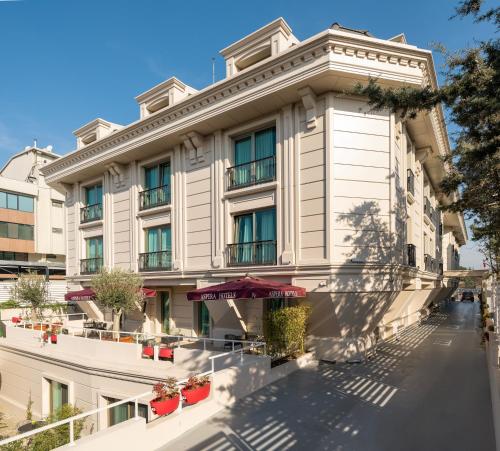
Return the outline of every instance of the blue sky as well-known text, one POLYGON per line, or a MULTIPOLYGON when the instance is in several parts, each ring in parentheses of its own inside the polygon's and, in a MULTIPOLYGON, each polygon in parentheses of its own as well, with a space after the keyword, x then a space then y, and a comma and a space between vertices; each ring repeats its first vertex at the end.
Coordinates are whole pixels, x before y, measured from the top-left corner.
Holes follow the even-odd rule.
MULTIPOLYGON (((173 75, 199 90, 212 82, 211 58, 216 57, 216 79, 223 78, 224 66, 219 50, 279 16, 286 18, 298 39, 303 39, 327 28, 334 22, 355 28, 367 29, 378 38, 389 38, 404 31, 410 44, 427 47, 433 42, 441 42, 450 50, 462 48, 493 34, 492 26, 485 24, 478 25, 469 20, 449 20, 455 4, 453 0, 421 0, 417 2, 358 0, 354 1, 334 0, 308 2, 293 0, 239 2, 235 0, 190 1, 178 2, 163 0, 0 0, 0 163, 37 138, 39 146, 53 145, 56 152, 63 154, 73 149, 76 142, 71 132, 98 116, 122 125, 138 119, 139 110, 133 97, 173 75)), ((470 244, 462 251, 462 263, 480 267, 482 259, 470 244)))

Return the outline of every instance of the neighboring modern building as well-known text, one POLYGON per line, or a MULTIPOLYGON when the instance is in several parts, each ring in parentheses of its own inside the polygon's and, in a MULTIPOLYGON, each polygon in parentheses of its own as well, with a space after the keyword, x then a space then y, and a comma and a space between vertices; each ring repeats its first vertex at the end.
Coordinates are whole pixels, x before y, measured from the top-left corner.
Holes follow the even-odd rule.
MULTIPOLYGON (((458 249, 467 239, 462 215, 442 212, 438 209, 452 200, 435 192, 446 170, 440 158, 450 150, 441 107, 406 121, 387 111, 375 111, 362 99, 343 92, 373 75, 386 85, 437 86, 431 52, 408 44, 403 34, 387 40, 337 25, 300 43, 281 17, 221 51, 226 61, 226 78, 200 91, 172 77, 137 97, 140 119, 125 127, 98 118, 76 131, 77 149, 43 168, 49 183, 66 189, 67 221, 67 277, 70 290, 86 287, 101 266, 126 268, 141 273, 147 286, 161 291, 156 302, 148 302, 144 323, 141 311, 129 316, 125 327, 155 331, 171 331, 220 337, 228 333, 262 335, 262 321, 269 304, 261 300, 194 303, 186 301, 186 291, 250 274, 306 287, 313 310, 310 325, 311 344, 324 357, 337 358, 346 352, 347 342, 363 340, 378 327, 395 321, 414 322, 420 309, 444 293, 454 282, 443 276, 444 271, 458 266, 458 249)), ((99 308, 88 308, 89 313, 99 316, 99 308)))
MULTIPOLYGON (((9 299, 12 282, 21 273, 31 271, 46 275, 48 279, 61 281, 65 274, 65 242, 64 227, 65 216, 64 195, 46 184, 41 168, 59 158, 50 147, 41 149, 35 146, 28 146, 22 151, 12 156, 0 171, 0 300, 9 299)), ((55 283, 50 286, 49 294, 54 299, 62 300, 64 293, 64 285, 55 283)))

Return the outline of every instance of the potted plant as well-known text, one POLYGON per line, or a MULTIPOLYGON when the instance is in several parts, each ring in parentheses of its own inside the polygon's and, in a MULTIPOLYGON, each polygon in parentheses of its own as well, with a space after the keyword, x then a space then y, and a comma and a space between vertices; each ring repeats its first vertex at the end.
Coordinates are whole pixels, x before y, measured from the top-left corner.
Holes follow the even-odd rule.
POLYGON ((153 386, 153 394, 155 395, 155 399, 150 402, 151 409, 155 414, 160 416, 167 415, 173 412, 178 408, 180 400, 180 395, 176 379, 172 377, 168 377, 164 382, 159 382, 153 386))
POLYGON ((168 359, 173 359, 173 349, 169 347, 162 347, 160 348, 159 349, 159 358, 168 359))
POLYGON ((209 376, 205 376, 201 377, 192 376, 190 377, 182 390, 182 394, 185 400, 187 405, 191 405, 196 403, 208 397, 210 393, 210 389, 211 385, 209 376))

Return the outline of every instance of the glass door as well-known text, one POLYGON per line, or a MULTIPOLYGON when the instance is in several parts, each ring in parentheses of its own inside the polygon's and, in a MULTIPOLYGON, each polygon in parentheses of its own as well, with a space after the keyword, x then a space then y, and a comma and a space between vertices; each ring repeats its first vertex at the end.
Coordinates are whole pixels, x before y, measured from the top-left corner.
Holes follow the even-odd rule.
POLYGON ((165 291, 160 293, 160 299, 161 319, 160 317, 161 325, 161 331, 168 334, 170 331, 169 327, 170 311, 170 301, 169 292, 165 291))
POLYGON ((205 302, 201 301, 196 303, 197 313, 197 332, 198 336, 208 337, 210 333, 210 314, 205 302))
POLYGON ((68 386, 64 384, 54 381, 50 381, 50 412, 53 413, 57 411, 62 408, 62 406, 68 403, 68 386))

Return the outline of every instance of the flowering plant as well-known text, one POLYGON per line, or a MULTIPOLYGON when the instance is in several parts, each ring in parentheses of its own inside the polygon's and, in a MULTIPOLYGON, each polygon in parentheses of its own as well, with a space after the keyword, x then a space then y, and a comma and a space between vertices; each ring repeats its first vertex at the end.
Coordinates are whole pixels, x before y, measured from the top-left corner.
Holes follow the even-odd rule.
POLYGON ((168 377, 165 381, 156 383, 153 387, 152 391, 155 396, 155 400, 159 401, 166 400, 174 398, 179 395, 177 384, 177 380, 172 377, 168 377))
POLYGON ((184 387, 185 390, 192 390, 203 387, 204 386, 210 383, 210 377, 208 376, 196 377, 198 376, 191 376, 186 383, 184 387))

